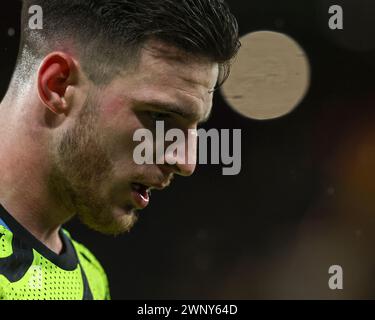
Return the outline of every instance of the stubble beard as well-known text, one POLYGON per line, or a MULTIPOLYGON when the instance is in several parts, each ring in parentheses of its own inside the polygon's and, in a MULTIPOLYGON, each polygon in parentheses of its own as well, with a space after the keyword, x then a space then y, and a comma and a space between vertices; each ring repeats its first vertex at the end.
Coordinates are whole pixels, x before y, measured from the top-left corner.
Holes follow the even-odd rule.
POLYGON ((110 183, 113 183, 113 166, 105 149, 100 134, 95 126, 98 116, 97 107, 88 98, 75 126, 64 133, 57 145, 55 153, 55 165, 51 176, 51 180, 55 190, 61 199, 63 205, 69 210, 74 210, 73 214, 78 216, 81 221, 90 228, 104 234, 116 235, 130 231, 136 222, 137 218, 136 213, 132 211, 124 215, 115 215, 112 200, 110 183))

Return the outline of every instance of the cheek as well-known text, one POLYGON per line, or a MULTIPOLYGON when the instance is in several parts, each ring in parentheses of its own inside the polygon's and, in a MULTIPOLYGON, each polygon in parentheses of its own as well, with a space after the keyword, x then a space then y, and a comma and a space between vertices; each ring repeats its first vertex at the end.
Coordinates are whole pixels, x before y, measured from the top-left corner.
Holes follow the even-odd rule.
POLYGON ((100 117, 99 121, 101 127, 110 129, 113 131, 122 132, 134 130, 140 125, 139 121, 137 117, 133 111, 130 102, 123 99, 117 98, 110 99, 106 99, 101 106, 100 117))
POLYGON ((135 114, 129 110, 124 110, 124 107, 119 107, 113 104, 104 107, 98 124, 99 132, 103 139, 103 143, 113 162, 129 163, 132 159, 132 155, 136 144, 133 140, 134 133, 141 125, 135 114))
POLYGON ((107 93, 101 100, 100 112, 98 125, 100 129, 104 144, 115 168, 119 167, 128 166, 133 167, 134 163, 133 158, 133 152, 135 148, 139 143, 134 141, 133 137, 136 130, 144 126, 133 109, 131 101, 124 97, 117 97, 113 94, 107 93))
POLYGON ((104 123, 108 122, 108 123, 112 122, 121 117, 124 112, 126 109, 124 105, 122 100, 118 98, 114 98, 110 99, 107 99, 103 101, 101 108, 101 115, 100 115, 104 123))

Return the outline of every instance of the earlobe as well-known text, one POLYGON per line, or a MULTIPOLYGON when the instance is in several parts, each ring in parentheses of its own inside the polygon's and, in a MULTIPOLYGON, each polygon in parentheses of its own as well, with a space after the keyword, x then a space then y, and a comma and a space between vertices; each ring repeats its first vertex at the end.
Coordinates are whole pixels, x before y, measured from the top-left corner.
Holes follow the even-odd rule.
POLYGON ((68 104, 65 97, 68 87, 74 84, 74 79, 76 72, 76 67, 72 58, 64 53, 56 52, 47 56, 43 61, 38 72, 38 82, 37 84, 39 97, 43 103, 49 110, 58 115, 67 113, 68 109, 68 104))

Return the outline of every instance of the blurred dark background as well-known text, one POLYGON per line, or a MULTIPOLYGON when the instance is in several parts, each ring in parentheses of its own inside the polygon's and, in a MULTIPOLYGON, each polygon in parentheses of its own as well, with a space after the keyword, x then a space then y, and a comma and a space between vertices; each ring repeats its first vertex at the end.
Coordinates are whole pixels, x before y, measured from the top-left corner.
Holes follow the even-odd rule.
MULTIPOLYGON (((241 34, 259 30, 271 30, 285 33, 294 38, 307 53, 311 66, 311 85, 306 97, 294 112, 284 117, 268 121, 248 120, 236 113, 227 105, 219 92, 216 96, 213 116, 205 128, 242 128, 242 172, 237 176, 221 176, 221 166, 199 166, 193 177, 177 178, 171 188, 161 193, 155 192, 149 208, 141 212, 139 222, 130 233, 116 238, 106 237, 91 231, 75 220, 67 226, 74 238, 83 243, 94 252, 107 271, 113 299, 214 298, 237 299, 333 298, 375 298, 375 255, 372 251, 375 227, 374 211, 375 207, 375 129, 374 95, 375 81, 375 5, 373 1, 355 0, 339 1, 257 0, 251 1, 227 0, 239 21, 241 34), (336 263, 344 268, 344 291, 331 291, 328 286, 328 267, 336 263), (333 4, 342 5, 344 12, 344 30, 329 30, 328 25, 328 7, 333 4)), ((1 2, 0 13, 0 99, 5 93, 13 70, 18 49, 20 2, 11 0, 1 2)))

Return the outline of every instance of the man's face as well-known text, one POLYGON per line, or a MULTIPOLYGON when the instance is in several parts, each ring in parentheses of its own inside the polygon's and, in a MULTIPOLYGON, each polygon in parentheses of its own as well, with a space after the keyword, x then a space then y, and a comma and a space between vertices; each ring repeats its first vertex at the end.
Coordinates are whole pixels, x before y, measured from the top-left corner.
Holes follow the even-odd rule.
MULTIPOLYGON (((55 166, 53 182, 65 196, 64 200, 70 202, 83 222, 92 228, 103 233, 115 234, 127 231, 133 226, 137 218, 136 211, 144 208, 148 203, 149 196, 146 189, 163 189, 169 185, 175 174, 187 176, 193 173, 196 165, 187 163, 187 156, 175 165, 163 164, 154 164, 136 165, 133 159, 134 148, 141 142, 133 142, 134 132, 139 129, 147 129, 154 133, 156 121, 165 121, 165 130, 177 128, 183 131, 187 140, 196 144, 196 138, 187 130, 195 129, 200 122, 207 118, 212 108, 212 91, 218 79, 218 64, 180 56, 180 60, 172 58, 176 50, 159 42, 150 41, 141 52, 139 63, 134 71, 125 71, 104 88, 95 91, 96 94, 89 96, 75 125, 58 138, 55 153, 55 166)), ((187 150, 187 154, 195 151, 187 150)))

